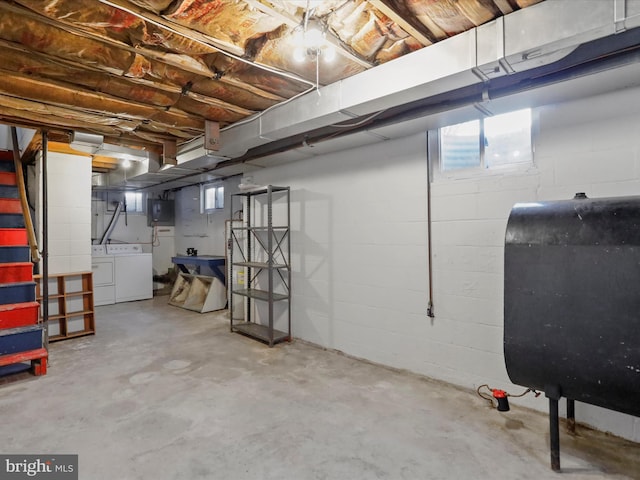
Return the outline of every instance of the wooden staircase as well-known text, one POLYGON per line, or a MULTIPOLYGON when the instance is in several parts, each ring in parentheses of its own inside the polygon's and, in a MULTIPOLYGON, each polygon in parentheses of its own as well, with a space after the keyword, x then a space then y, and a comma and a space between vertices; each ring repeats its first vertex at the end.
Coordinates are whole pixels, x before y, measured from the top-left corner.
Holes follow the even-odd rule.
POLYGON ((26 230, 20 202, 12 153, 0 150, 0 376, 31 368, 35 375, 46 375, 48 353, 44 346, 44 336, 43 325, 39 323, 39 305, 35 300, 35 283, 33 279, 33 266, 31 262, 26 230))

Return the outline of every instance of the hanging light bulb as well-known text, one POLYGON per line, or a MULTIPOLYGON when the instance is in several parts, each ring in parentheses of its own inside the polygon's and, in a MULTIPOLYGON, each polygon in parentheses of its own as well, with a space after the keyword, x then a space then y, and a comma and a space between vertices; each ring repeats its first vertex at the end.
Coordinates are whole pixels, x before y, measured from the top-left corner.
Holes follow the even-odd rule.
POLYGON ((304 46, 308 49, 318 50, 323 46, 325 39, 325 34, 322 25, 318 19, 314 18, 310 18, 307 22, 306 28, 304 34, 304 46))
POLYGON ((294 61, 300 63, 306 60, 317 61, 318 57, 322 56, 326 62, 334 61, 336 54, 335 48, 326 42, 326 25, 318 18, 311 16, 304 19, 302 23, 295 28, 291 37, 291 41, 294 48, 292 54, 294 61))
POLYGON ((122 163, 122 167, 125 169, 127 169, 131 167, 131 161, 129 159, 125 158, 122 163))

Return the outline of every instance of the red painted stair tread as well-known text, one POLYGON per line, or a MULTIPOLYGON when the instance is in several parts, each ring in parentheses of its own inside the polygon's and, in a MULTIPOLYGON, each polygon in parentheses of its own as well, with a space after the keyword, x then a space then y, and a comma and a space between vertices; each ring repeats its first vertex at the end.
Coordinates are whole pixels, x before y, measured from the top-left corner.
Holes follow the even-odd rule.
POLYGON ((20 363, 27 361, 31 361, 31 365, 33 372, 33 374, 37 376, 46 374, 48 353, 44 347, 36 349, 0 356, 0 367, 20 363))
POLYGON ((0 305, 0 329, 15 328, 30 325, 35 325, 38 320, 39 302, 24 302, 24 303, 0 305))
POLYGON ((0 228, 0 246, 14 246, 27 245, 28 243, 26 229, 22 228, 0 228))
POLYGON ((21 214, 22 212, 21 204, 19 199, 9 198, 0 198, 0 214, 21 214))
POLYGON ((17 263, 8 263, 0 264, 0 284, 31 281, 33 278, 33 266, 31 262, 21 262, 17 263))
POLYGON ((16 185, 16 177, 14 172, 4 172, 0 171, 0 184, 5 185, 16 185))

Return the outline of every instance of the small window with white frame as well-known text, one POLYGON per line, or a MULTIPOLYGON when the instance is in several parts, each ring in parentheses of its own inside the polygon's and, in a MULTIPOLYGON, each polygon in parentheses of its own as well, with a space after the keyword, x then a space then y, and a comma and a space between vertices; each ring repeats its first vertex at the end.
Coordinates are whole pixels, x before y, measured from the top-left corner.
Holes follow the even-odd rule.
POLYGON ((532 137, 532 109, 524 109, 440 128, 438 134, 439 171, 443 173, 451 173, 457 170, 480 170, 493 169, 511 165, 531 164, 533 160, 532 137))
POLYGON ((201 186, 202 209, 203 213, 210 213, 216 210, 224 208, 224 186, 219 184, 210 184, 201 186))
POLYGON ((481 127, 479 119, 472 121, 444 127, 440 129, 440 148, 441 170, 451 170, 477 167, 481 165, 481 158, 480 139, 481 127))
POLYGON ((125 192, 126 213, 145 213, 144 198, 144 194, 141 192, 125 192))

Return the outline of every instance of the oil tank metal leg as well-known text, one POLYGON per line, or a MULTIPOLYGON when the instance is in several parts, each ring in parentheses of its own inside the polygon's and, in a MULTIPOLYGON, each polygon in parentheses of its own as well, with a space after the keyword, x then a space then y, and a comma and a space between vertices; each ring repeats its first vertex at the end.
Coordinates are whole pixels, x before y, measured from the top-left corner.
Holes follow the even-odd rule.
POLYGON ((575 400, 567 398, 567 432, 575 436, 575 400))
POLYGON ((549 398, 549 409, 550 431, 550 446, 551 468, 555 471, 560 471, 560 448, 559 425, 558 400, 553 398, 549 398))

